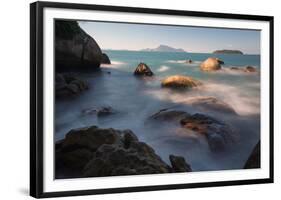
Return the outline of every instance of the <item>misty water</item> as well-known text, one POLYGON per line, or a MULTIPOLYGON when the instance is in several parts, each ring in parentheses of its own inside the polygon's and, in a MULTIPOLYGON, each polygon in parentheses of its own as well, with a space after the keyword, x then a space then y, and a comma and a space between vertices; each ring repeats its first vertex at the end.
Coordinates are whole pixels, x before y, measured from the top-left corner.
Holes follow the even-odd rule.
POLYGON ((244 67, 248 65, 256 67, 259 72, 260 64, 260 55, 221 55, 186 53, 169 53, 125 51, 105 51, 111 60, 112 65, 102 65, 100 72, 79 73, 78 76, 88 82, 90 89, 75 98, 56 101, 55 112, 55 141, 63 139, 66 133, 72 129, 93 125, 103 128, 130 129, 138 136, 139 140, 143 141, 150 145, 162 159, 169 163, 168 158, 170 154, 183 156, 192 167, 193 171, 210 170, 237 169, 242 168, 250 153, 260 137, 260 74, 230 70, 230 67, 244 67), (177 125, 170 123, 152 122, 148 120, 149 116, 165 108, 185 111, 191 114, 198 113, 204 113, 223 121, 232 126, 237 136, 237 142, 221 152, 212 152, 204 136, 189 131, 184 131, 177 125), (189 98, 211 96, 230 104, 239 115, 231 115, 224 113, 201 111, 185 103, 189 98), (185 91, 175 91, 165 88, 161 88, 161 80, 168 76, 178 74, 190 76, 201 81, 203 85, 197 88, 185 91), (199 64, 207 58, 216 56, 225 62, 221 71, 208 73, 200 71, 199 64), (104 106, 111 106, 117 113, 100 119, 95 115, 84 115, 81 110, 92 108, 98 108, 104 106), (133 73, 140 61, 146 63, 154 73, 154 77, 142 78, 135 77, 133 73), (190 65, 184 62, 188 59, 194 60, 190 65))

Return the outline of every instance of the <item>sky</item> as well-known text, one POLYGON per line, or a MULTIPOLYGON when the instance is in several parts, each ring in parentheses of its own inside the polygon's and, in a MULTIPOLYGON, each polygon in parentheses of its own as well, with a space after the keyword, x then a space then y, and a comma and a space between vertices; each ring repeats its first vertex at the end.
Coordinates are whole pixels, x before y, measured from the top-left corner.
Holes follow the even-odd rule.
POLYGON ((179 26, 136 24, 104 22, 83 21, 79 21, 80 27, 96 40, 101 49, 126 50, 138 50, 148 48, 156 48, 161 44, 170 46, 174 48, 181 48, 188 52, 203 53, 210 53, 216 50, 227 49, 240 50, 246 54, 260 54, 260 31, 254 30, 244 30, 232 29, 212 28, 179 26))

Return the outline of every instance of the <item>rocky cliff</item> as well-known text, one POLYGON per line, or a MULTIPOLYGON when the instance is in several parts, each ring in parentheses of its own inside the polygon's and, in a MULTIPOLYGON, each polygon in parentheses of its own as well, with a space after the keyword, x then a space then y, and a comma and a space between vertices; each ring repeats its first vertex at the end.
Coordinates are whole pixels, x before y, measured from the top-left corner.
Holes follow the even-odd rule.
POLYGON ((74 70, 89 69, 95 69, 99 68, 102 58, 102 52, 99 46, 94 39, 90 36, 83 30, 81 29, 76 21, 56 20, 55 23, 55 61, 56 71, 74 70))

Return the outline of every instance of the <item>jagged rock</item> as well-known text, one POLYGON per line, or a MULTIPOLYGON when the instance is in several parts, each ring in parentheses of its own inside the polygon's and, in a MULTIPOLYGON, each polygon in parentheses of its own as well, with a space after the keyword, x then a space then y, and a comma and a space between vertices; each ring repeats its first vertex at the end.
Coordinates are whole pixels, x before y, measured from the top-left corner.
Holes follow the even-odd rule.
POLYGON ((106 55, 108 54, 102 53, 102 58, 101 63, 104 64, 111 64, 111 62, 108 56, 106 55))
POLYGON ((55 63, 56 71, 76 70, 89 69, 98 69, 102 60, 102 53, 100 48, 96 41, 83 30, 80 27, 76 21, 62 20, 55 20, 55 63))
POLYGON ((171 167, 162 160, 149 145, 143 142, 139 141, 136 135, 132 131, 128 130, 123 131, 114 129, 102 129, 95 126, 94 126, 71 130, 66 136, 65 139, 61 140, 56 146, 55 178, 62 178, 87 177, 95 177, 121 175, 167 173, 187 169, 188 164, 184 163, 180 157, 172 157, 174 168, 171 167))
POLYGON ((211 57, 205 60, 205 61, 201 63, 200 68, 203 71, 213 71, 220 70, 221 68, 221 61, 217 58, 213 58, 211 57))
POLYGON ((201 82, 192 78, 192 77, 180 75, 173 75, 175 76, 170 76, 164 79, 161 84, 163 88, 164 87, 172 88, 176 89, 191 88, 201 85, 201 82))
POLYGON ((184 158, 180 156, 178 156, 170 155, 169 158, 170 161, 174 172, 192 172, 192 170, 189 164, 187 164, 184 158))
POLYGON ((245 169, 260 168, 260 141, 255 145, 255 146, 249 157, 244 166, 244 170, 245 169))
POLYGON ((134 75, 141 76, 153 76, 153 73, 149 67, 144 63, 139 63, 139 64, 135 70, 134 73, 134 75))

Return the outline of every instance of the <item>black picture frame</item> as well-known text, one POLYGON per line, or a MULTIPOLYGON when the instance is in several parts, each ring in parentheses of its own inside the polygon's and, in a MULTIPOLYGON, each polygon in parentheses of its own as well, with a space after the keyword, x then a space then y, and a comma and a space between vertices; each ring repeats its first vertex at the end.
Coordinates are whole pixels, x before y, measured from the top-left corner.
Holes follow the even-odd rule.
POLYGON ((37 2, 30 4, 30 195, 36 198, 56 197, 67 196, 87 195, 113 193, 148 191, 159 190, 182 189, 190 188, 224 186, 252 184, 273 183, 274 172, 273 135, 273 111, 274 107, 273 96, 273 61, 274 57, 273 48, 274 43, 273 38, 274 18, 270 16, 247 15, 206 12, 200 12, 177 10, 143 8, 112 6, 97 5, 68 3, 46 2, 37 2), (169 185, 146 186, 138 187, 114 188, 85 190, 60 192, 43 192, 43 185, 43 107, 44 103, 43 88, 43 37, 44 17, 43 12, 44 8, 51 8, 72 9, 98 11, 109 11, 126 12, 141 13, 158 14, 176 16, 192 16, 208 18, 240 19, 263 21, 269 22, 270 26, 270 56, 270 103, 269 107, 270 113, 270 128, 269 132, 270 136, 270 158, 269 162, 270 170, 270 177, 263 179, 209 182, 169 185))

